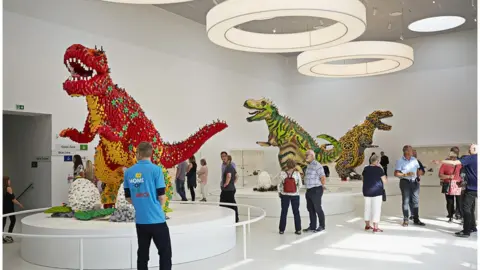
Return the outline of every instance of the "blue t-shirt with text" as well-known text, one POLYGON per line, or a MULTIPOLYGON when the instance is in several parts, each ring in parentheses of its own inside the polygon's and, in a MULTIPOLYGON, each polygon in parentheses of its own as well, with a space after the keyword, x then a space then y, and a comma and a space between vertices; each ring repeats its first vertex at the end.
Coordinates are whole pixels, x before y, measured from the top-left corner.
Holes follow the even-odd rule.
POLYGON ((137 164, 127 169, 124 175, 124 188, 129 188, 132 202, 135 209, 136 215, 135 219, 137 224, 156 224, 165 222, 165 215, 157 195, 157 189, 166 187, 162 167, 153 164, 150 160, 140 160, 137 164))

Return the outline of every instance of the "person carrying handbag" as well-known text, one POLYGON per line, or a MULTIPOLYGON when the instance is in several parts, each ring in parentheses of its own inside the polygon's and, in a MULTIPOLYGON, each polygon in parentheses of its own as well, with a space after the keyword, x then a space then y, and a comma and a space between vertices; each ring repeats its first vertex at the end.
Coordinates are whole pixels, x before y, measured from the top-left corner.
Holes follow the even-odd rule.
MULTIPOLYGON (((462 184, 463 180, 460 174, 462 168, 461 164, 458 165, 442 164, 439 170, 439 175, 441 187, 441 192, 445 194, 446 202, 447 214, 448 222, 452 222, 455 212, 455 202, 456 200, 457 208, 456 219, 460 219, 462 215, 461 211, 462 207, 461 202, 462 184)), ((448 160, 457 160, 459 151, 452 147, 448 160)))

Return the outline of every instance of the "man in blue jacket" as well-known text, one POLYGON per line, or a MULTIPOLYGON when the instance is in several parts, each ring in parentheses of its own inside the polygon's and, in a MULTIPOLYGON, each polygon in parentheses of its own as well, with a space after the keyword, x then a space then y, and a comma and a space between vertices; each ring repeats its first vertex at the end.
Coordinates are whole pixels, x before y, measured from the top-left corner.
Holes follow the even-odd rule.
POLYGON ((162 167, 156 165, 151 162, 153 148, 151 144, 147 142, 142 142, 138 145, 136 154, 138 163, 125 171, 124 178, 125 197, 134 206, 136 213, 136 228, 138 241, 137 262, 137 270, 148 270, 149 253, 149 249, 152 239, 157 248, 160 259, 159 270, 172 270, 172 258, 171 243, 169 229, 166 223, 166 217, 162 207, 166 200, 165 191, 166 187, 162 167))

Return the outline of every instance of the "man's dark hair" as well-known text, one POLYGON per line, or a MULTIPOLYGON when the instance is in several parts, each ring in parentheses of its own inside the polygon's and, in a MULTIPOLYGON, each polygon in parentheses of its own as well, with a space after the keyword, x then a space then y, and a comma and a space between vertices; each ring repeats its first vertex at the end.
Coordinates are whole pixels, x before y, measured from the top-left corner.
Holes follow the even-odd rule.
POLYGON ((151 157, 153 152, 153 148, 151 144, 148 142, 142 142, 138 145, 137 150, 137 152, 140 159, 150 158, 151 157))

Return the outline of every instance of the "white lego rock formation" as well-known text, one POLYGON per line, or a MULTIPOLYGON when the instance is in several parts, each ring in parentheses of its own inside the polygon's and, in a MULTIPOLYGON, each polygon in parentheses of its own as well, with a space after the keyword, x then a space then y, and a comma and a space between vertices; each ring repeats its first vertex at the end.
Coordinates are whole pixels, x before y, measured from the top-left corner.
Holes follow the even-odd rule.
POLYGON ((80 178, 75 180, 75 181, 71 183, 68 195, 68 204, 72 209, 74 211, 88 211, 93 210, 101 204, 101 199, 99 191, 97 188, 89 179, 80 178))
POLYGON ((272 182, 270 174, 269 175, 266 171, 262 171, 258 176, 257 181, 257 187, 260 188, 268 189, 269 188, 272 186, 272 182))
POLYGON ((112 216, 110 217, 110 221, 113 222, 133 222, 135 219, 135 211, 134 206, 127 202, 127 201, 125 197, 124 187, 123 183, 122 183, 117 194, 117 199, 116 204, 115 206, 116 210, 112 216))

